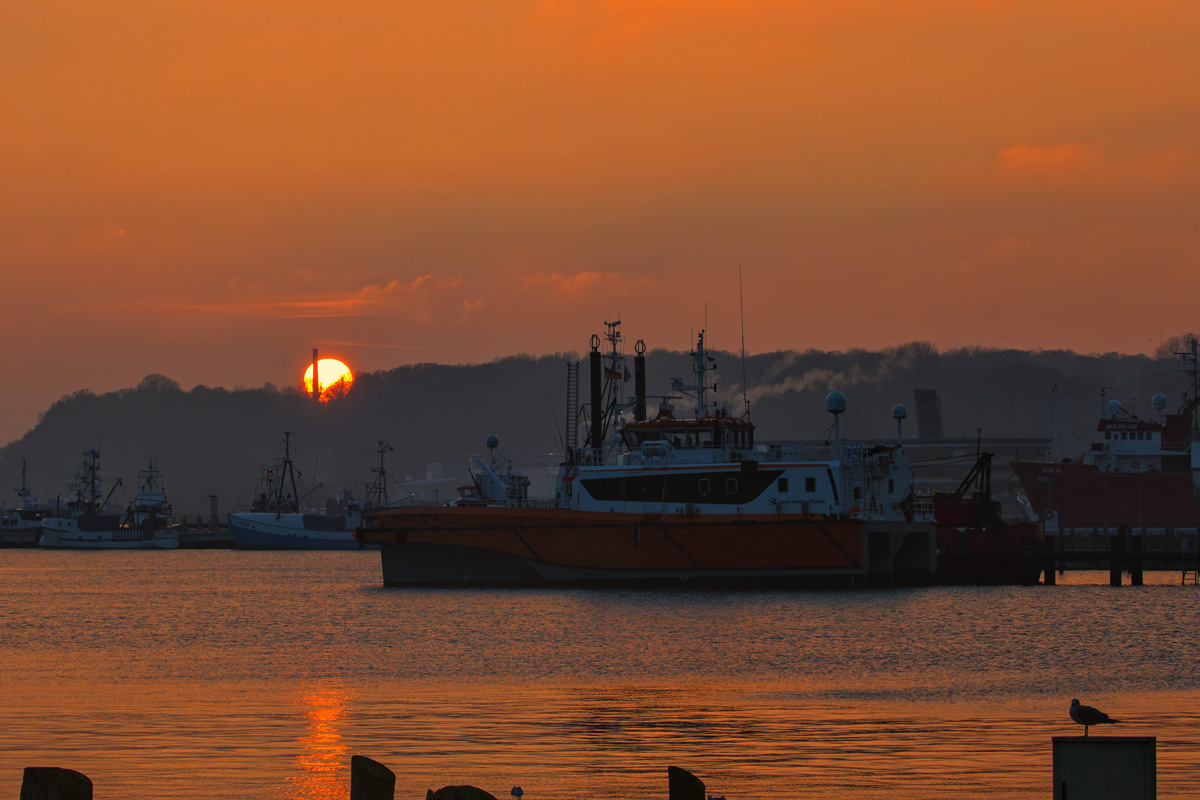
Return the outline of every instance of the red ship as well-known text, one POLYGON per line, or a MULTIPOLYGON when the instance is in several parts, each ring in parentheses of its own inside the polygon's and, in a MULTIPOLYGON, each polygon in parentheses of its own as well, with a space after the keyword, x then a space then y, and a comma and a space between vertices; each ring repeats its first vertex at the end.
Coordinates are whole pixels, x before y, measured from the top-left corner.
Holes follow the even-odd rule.
POLYGON ((1112 529, 1123 525, 1137 531, 1195 529, 1200 526, 1200 442, 1197 433, 1197 414, 1200 410, 1200 374, 1197 369, 1197 340, 1189 337, 1189 351, 1179 354, 1192 377, 1193 389, 1173 413, 1166 413, 1167 397, 1156 393, 1152 402, 1158 421, 1146 420, 1123 408, 1118 400, 1110 400, 1097 426, 1097 440, 1076 460, 1041 462, 1012 462, 1013 469, 1029 499, 1031 514, 1044 516, 1046 532, 1112 529))
POLYGON ((901 443, 851 444, 841 442, 839 417, 847 409, 844 395, 832 391, 827 399, 833 446, 774 448, 754 442, 754 425, 707 401, 715 388, 701 330, 693 357, 693 384, 676 379, 654 417, 647 415, 643 342, 635 346, 635 397, 629 403, 621 393, 626 372, 618 323, 607 323, 610 354, 600 353, 598 336, 592 338, 590 425, 586 446, 576 443, 578 385, 569 377, 570 417, 565 436, 567 455, 559 470, 553 496, 541 501, 528 497, 530 482, 497 453, 498 439, 488 437, 489 459, 476 459, 471 496, 447 506, 391 508, 368 514, 357 534, 360 544, 380 544, 384 583, 388 586, 467 585, 526 586, 852 586, 932 583, 937 565, 933 520, 914 509, 907 457, 901 443), (675 416, 673 400, 688 398, 695 402, 694 417, 675 416))

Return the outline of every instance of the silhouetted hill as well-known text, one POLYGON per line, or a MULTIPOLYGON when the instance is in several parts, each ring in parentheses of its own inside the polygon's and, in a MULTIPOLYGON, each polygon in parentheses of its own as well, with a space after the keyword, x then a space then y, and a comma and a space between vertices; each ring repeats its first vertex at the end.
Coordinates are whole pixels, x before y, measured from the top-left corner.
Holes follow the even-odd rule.
MULTIPOLYGON (((292 431, 298 468, 328 486, 351 486, 358 495, 371 476, 376 440, 384 439, 394 446, 388 469, 399 477, 424 478, 427 462, 446 461, 464 474, 468 455, 483 452, 486 434, 498 434, 502 451, 510 454, 559 453, 565 414, 566 354, 542 357, 515 356, 477 365, 418 364, 359 376, 349 396, 319 407, 296 389, 223 389, 200 386, 185 392, 171 379, 152 374, 134 388, 98 395, 83 390, 56 401, 26 435, 0 450, 0 487, 19 486, 22 460, 29 463, 30 486, 44 499, 64 493, 86 447, 100 449, 104 476, 125 480, 114 498, 132 497, 138 467, 155 456, 177 512, 208 511, 207 494, 217 494, 223 511, 250 498, 260 466, 281 453, 284 430, 292 431)), ((1049 388, 1058 385, 1064 422, 1081 442, 1088 442, 1095 426, 1101 386, 1128 406, 1135 394, 1139 411, 1148 416, 1153 392, 1166 391, 1173 408, 1185 381, 1173 361, 1117 354, 1087 355, 1058 351, 936 350, 927 344, 915 343, 882 351, 767 353, 748 357, 745 370, 759 440, 817 437, 829 424, 823 397, 834 388, 846 393, 849 409, 842 420, 851 437, 883 437, 894 428, 891 407, 898 402, 909 407, 906 437, 916 433, 912 390, 932 387, 940 392, 947 436, 973 436, 978 427, 991 436, 1047 437, 1050 427, 1049 388)), ((672 375, 691 382, 691 361, 687 353, 658 350, 648 353, 649 394, 666 394, 672 375)), ((717 353, 719 398, 741 413, 742 363, 735 354, 717 353)), ((587 361, 581 369, 581 396, 587 402, 587 361)), ((690 414, 690 404, 677 400, 677 415, 690 414)), ((313 495, 321 503, 328 490, 313 495)))

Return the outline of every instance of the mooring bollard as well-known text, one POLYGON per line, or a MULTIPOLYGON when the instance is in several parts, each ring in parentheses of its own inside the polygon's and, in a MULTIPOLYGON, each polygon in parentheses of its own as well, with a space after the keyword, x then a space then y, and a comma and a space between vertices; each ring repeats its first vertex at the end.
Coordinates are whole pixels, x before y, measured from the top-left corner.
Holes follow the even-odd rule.
POLYGON ((77 771, 54 767, 26 767, 24 771, 19 800, 93 800, 93 783, 88 777, 77 771))
POLYGON ((351 759, 351 781, 350 800, 394 800, 395 774, 383 764, 364 756, 354 755, 351 759))
POLYGON ((706 800, 705 789, 705 784, 699 779, 687 770, 669 765, 668 770, 669 800, 706 800))

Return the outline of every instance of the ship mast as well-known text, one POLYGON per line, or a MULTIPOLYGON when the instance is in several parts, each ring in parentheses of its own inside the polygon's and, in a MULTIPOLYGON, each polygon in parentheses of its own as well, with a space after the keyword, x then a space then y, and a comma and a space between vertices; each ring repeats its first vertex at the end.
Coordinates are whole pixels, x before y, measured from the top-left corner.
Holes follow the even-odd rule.
POLYGON ((1193 434, 1200 429, 1200 357, 1200 345, 1195 335, 1189 334, 1186 341, 1187 351, 1174 353, 1180 358, 1181 363, 1180 370, 1190 373, 1192 380, 1192 396, 1186 405, 1191 407, 1193 418, 1193 434))
POLYGON ((707 373, 716 369, 714 359, 708 355, 705 346, 705 336, 706 331, 702 329, 698 336, 696 349, 691 353, 693 360, 693 373, 695 377, 695 385, 683 386, 682 379, 672 378, 672 391, 680 392, 695 399, 697 404, 695 412, 696 419, 702 419, 708 416, 707 394, 709 390, 716 391, 716 384, 707 385, 707 373))

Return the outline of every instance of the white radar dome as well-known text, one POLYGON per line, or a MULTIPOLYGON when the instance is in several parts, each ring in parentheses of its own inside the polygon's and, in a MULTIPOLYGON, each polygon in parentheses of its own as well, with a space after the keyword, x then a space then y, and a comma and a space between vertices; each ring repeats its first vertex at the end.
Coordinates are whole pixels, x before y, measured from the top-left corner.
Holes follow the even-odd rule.
POLYGON ((1165 394, 1161 393, 1157 393, 1153 395, 1152 402, 1153 408, 1159 411, 1165 410, 1167 403, 1167 399, 1165 394))
POLYGON ((832 391, 827 395, 826 402, 826 411, 832 414, 838 415, 846 411, 847 405, 845 395, 839 391, 832 391))
POLYGON ((494 449, 498 447, 499 441, 498 436, 494 434, 489 434, 486 439, 486 446, 490 449, 494 449))
POLYGON ((894 419, 900 420, 905 419, 907 415, 906 408, 903 404, 896 404, 892 410, 892 415, 894 419))
POLYGON ((1121 409, 1121 405, 1119 400, 1113 399, 1108 402, 1108 407, 1109 413, 1116 415, 1121 409))

